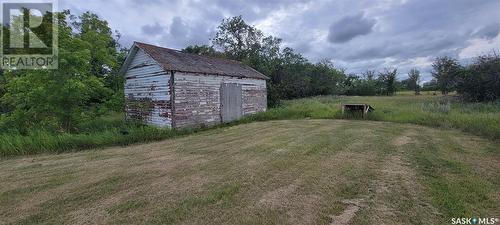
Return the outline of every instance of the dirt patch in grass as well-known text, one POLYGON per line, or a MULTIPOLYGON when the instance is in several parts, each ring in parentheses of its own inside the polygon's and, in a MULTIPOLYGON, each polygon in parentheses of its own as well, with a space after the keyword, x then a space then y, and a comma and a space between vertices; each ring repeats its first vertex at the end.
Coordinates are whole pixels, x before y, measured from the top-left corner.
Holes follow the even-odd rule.
POLYGON ((108 221, 110 216, 107 209, 119 204, 119 203, 124 201, 130 196, 136 192, 133 190, 128 192, 120 193, 109 196, 104 199, 98 201, 91 205, 74 211, 69 214, 70 219, 69 224, 81 225, 86 224, 106 224, 108 221))
POLYGON ((315 224, 317 217, 319 205, 320 197, 312 194, 305 194, 299 191, 298 191, 300 183, 299 181, 294 181, 293 183, 268 192, 260 199, 257 207, 263 207, 286 212, 287 220, 290 224, 315 224))
POLYGON ((344 225, 349 224, 351 220, 355 217, 357 212, 362 208, 366 207, 367 206, 365 203, 366 199, 354 199, 350 200, 345 200, 341 202, 349 206, 339 215, 337 216, 331 216, 332 221, 329 225, 344 225))
POLYGON ((396 138, 393 143, 396 147, 400 147, 407 144, 411 143, 412 139, 410 137, 406 136, 401 136, 397 138, 396 138))
POLYGON ((273 190, 267 193, 260 199, 259 203, 264 206, 266 207, 275 208, 284 207, 288 204, 290 203, 290 195, 297 189, 297 185, 295 184, 289 184, 289 185, 273 190))

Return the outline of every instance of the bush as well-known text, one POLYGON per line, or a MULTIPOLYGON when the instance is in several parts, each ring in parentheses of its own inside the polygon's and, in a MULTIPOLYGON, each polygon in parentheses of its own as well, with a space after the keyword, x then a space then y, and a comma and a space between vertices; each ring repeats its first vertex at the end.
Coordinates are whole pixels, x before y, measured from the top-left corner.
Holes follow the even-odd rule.
POLYGON ((481 102, 486 101, 494 101, 500 98, 500 57, 495 54, 478 57, 475 63, 469 66, 461 77, 457 80, 457 92, 463 96, 463 98, 469 101, 481 102))

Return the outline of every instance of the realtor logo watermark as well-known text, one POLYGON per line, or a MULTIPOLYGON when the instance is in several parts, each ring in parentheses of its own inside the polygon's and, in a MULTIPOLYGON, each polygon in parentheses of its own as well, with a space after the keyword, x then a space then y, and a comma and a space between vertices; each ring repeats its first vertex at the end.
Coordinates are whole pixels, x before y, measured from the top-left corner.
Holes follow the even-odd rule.
POLYGON ((57 69, 58 65, 58 50, 57 19, 55 13, 57 9, 57 0, 2 0, 0 6, 2 30, 1 31, 1 47, 0 55, 1 59, 0 66, 3 69, 57 69))

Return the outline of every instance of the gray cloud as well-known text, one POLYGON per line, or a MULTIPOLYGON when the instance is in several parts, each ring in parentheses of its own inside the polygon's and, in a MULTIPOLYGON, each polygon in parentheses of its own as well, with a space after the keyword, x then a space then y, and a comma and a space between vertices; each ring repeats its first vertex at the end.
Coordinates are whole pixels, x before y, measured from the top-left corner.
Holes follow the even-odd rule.
POLYGON ((164 46, 172 48, 181 49, 186 47, 190 45, 198 45, 209 44, 209 39, 213 36, 214 32, 214 26, 211 26, 204 21, 200 21, 190 22, 180 17, 174 17, 169 27, 168 32, 164 33, 160 38, 160 44, 164 46))
POLYGON ((174 17, 172 22, 170 26, 170 33, 173 37, 178 38, 186 38, 188 32, 187 28, 188 29, 187 25, 183 22, 182 18, 178 17, 174 17))
POLYGON ((391 41, 386 41, 371 45, 365 48, 361 47, 354 49, 343 57, 341 58, 348 60, 364 60, 378 58, 386 58, 390 57, 400 59, 409 59, 419 57, 423 57, 431 55, 439 55, 451 49, 459 48, 459 47, 463 40, 466 40, 463 35, 459 37, 453 36, 431 37, 421 37, 415 36, 416 39, 422 38, 421 41, 415 41, 411 42, 405 41, 406 37, 396 38, 391 41))
POLYGON ((147 35, 158 35, 163 33, 165 29, 164 27, 157 22, 153 23, 155 24, 149 25, 145 25, 141 27, 143 33, 147 35))
POLYGON ((375 20, 371 19, 365 18, 363 14, 356 14, 358 15, 348 16, 344 17, 339 20, 331 25, 329 31, 328 40, 333 43, 343 43, 349 41, 358 36, 365 35, 371 33, 376 22, 375 20))
POLYGON ((489 39, 493 39, 493 38, 497 37, 500 32, 500 23, 496 22, 498 23, 493 23, 483 27, 481 29, 474 33, 474 37, 489 39))
POLYGON ((260 19, 267 16, 272 13, 285 7, 306 2, 310 2, 312 0, 259 0, 247 1, 225 0, 205 0, 203 5, 211 5, 221 11, 223 11, 233 16, 241 15, 247 20, 252 21, 260 19))

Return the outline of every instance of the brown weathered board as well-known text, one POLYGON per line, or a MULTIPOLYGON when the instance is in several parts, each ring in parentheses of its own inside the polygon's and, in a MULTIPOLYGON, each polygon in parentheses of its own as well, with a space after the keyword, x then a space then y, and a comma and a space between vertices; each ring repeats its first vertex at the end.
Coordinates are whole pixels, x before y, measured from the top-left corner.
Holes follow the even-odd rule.
POLYGON ((221 86, 221 114, 222 122, 228 122, 240 119, 242 115, 242 85, 235 83, 223 83, 221 86))
POLYGON ((130 63, 128 68, 124 74, 126 80, 124 93, 126 100, 125 111, 128 118, 140 120, 146 123, 156 125, 162 127, 171 127, 171 98, 169 90, 170 90, 170 74, 162 69, 157 63, 146 54, 143 50, 137 49, 136 53, 130 63))

